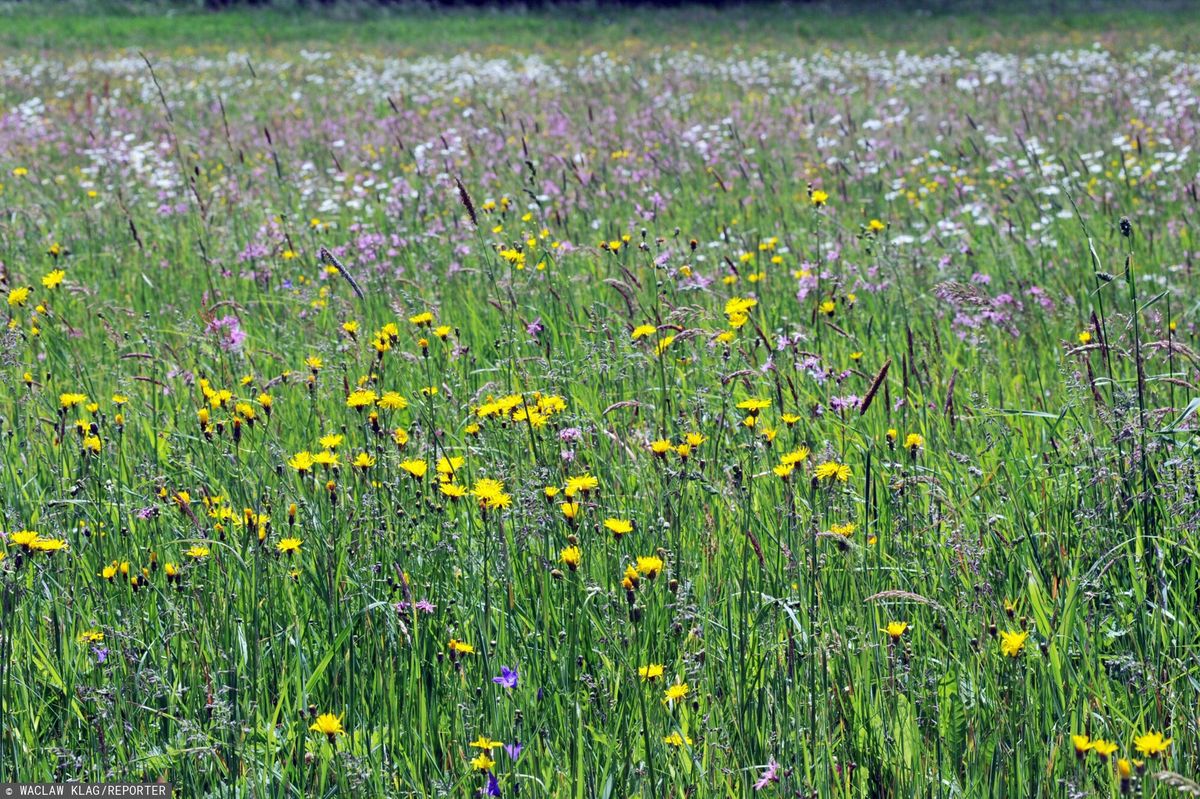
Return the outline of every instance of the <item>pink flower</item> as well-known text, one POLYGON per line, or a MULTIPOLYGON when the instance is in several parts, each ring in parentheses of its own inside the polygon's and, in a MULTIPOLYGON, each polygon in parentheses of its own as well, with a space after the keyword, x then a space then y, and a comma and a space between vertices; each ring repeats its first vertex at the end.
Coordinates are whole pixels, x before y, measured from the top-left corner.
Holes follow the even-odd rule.
POLYGON ((769 761, 757 782, 753 786, 756 791, 763 789, 772 783, 776 783, 779 781, 778 772, 779 765, 772 756, 769 761))

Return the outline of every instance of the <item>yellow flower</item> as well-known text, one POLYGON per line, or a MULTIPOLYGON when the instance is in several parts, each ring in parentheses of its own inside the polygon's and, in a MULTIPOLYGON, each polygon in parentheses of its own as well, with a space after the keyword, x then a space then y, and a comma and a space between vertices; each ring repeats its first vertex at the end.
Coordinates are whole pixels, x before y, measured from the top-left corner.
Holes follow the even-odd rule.
POLYGON ((459 499, 465 496, 467 492, 466 487, 453 482, 444 482, 439 484, 439 492, 443 495, 448 497, 453 500, 459 499))
POLYGON ((826 204, 829 195, 825 191, 817 189, 811 192, 810 199, 813 206, 817 207, 821 207, 826 204))
POLYGON ((321 447, 328 450, 333 450, 340 446, 344 439, 344 436, 337 434, 329 434, 321 437, 318 442, 321 447))
POLYGON ((916 433, 911 433, 907 435, 903 446, 912 453, 924 446, 924 437, 916 433))
POLYGON ((802 446, 781 456, 779 461, 783 464, 793 466, 802 462, 808 458, 810 451, 807 447, 802 446))
POLYGON ((65 271, 60 269, 55 269, 43 276, 41 280, 42 285, 47 289, 53 289, 60 285, 65 277, 65 271))
POLYGON ((186 556, 198 560, 207 557, 211 551, 209 547, 201 545, 194 545, 184 553, 186 556))
POLYGON ((277 543, 276 548, 280 553, 291 554, 299 553, 302 542, 300 538, 289 537, 281 540, 277 543))
POLYGON ((505 495, 505 488, 502 481, 489 478, 483 478, 476 481, 472 491, 473 494, 479 502, 481 506, 490 505, 498 498, 505 495))
POLYGON ((325 450, 311 457, 314 464, 323 466, 328 469, 336 468, 339 464, 339 455, 331 450, 325 450))
POLYGON ((7 296, 7 302, 10 307, 19 307, 25 304, 31 291, 29 287, 17 287, 10 290, 7 296))
POLYGON ((375 391, 367 389, 357 389, 350 393, 346 401, 347 406, 358 410, 375 403, 378 397, 375 391))
POLYGON ((908 622, 904 621, 892 621, 882 630, 893 640, 899 640, 909 628, 908 622))
POLYGON ((311 470, 315 462, 311 453, 304 451, 296 454, 287 461, 288 465, 302 475, 311 470))
POLYGON ((1132 771, 1132 767, 1130 761, 1126 759, 1118 759, 1117 764, 1117 769, 1120 779, 1125 780, 1131 779, 1132 771))
POLYGON ((434 321, 434 317, 432 312, 426 311, 413 316, 408 319, 410 323, 416 326, 431 326, 434 321))
POLYGON ((681 747, 685 745, 691 746, 693 742, 691 738, 676 732, 664 737, 663 741, 667 744, 676 747, 681 747))
POLYGON ((739 409, 747 411, 752 416, 756 415, 763 410, 771 406, 771 402, 769 399, 751 398, 742 401, 735 406, 739 409))
POLYGON ((78 405, 86 403, 88 399, 87 395, 79 393, 64 393, 59 396, 60 405, 64 410, 68 410, 78 405))
POLYGON ((673 685, 667 688, 664 693, 664 703, 670 705, 685 698, 689 692, 688 684, 680 682, 673 685))
POLYGON ((1105 760, 1115 752, 1119 748, 1116 743, 1102 739, 1097 739, 1091 742, 1090 749, 1095 752, 1101 760, 1105 760))
MULTIPOLYGON (((742 298, 736 296, 729 299, 724 306, 724 314, 732 320, 735 317, 745 317, 748 311, 756 307, 758 303, 756 299, 742 298)), ((742 325, 734 325, 739 327, 742 325)))
POLYGON ((1088 751, 1092 748, 1092 743, 1088 735, 1082 734, 1076 734, 1071 736, 1071 740, 1075 751, 1078 757, 1084 757, 1088 751))
POLYGON ((1020 655, 1029 636, 1028 631, 1021 631, 1017 632, 1009 631, 1003 631, 1000 633, 1001 641, 1001 650, 1004 655, 1014 659, 1020 655))
POLYGON ((658 575, 662 570, 664 565, 662 559, 656 556, 638 556, 636 563, 636 569, 638 573, 652 579, 658 575))
POLYGON ((585 474, 578 476, 568 478, 565 489, 565 493, 568 497, 572 497, 577 493, 587 494, 599 487, 599 480, 590 474, 585 474))
POLYGON ((379 399, 377 403, 379 407, 389 410, 401 410, 408 407, 409 404, 406 398, 394 391, 387 391, 379 399))
POLYGON ((481 510, 505 509, 511 506, 511 495, 504 492, 496 492, 483 495, 477 495, 477 502, 481 510))
POLYGON ((580 504, 577 502, 569 502, 560 504, 560 509, 566 519, 572 521, 576 519, 580 511, 580 504))
POLYGON ((309 728, 310 731, 317 732, 325 735, 331 740, 338 735, 344 735, 345 731, 342 724, 341 718, 330 713, 325 713, 318 716, 314 723, 309 728))
POLYGON ((34 543, 41 537, 38 532, 26 530, 22 530, 11 534, 9 537, 9 542, 14 545, 22 547, 28 550, 32 550, 34 543))
POLYGON ((474 741, 470 742, 469 746, 486 751, 490 751, 503 746, 502 742, 491 739, 487 736, 481 735, 474 741))
POLYGON ((655 354, 660 356, 668 349, 675 339, 675 335, 668 335, 659 340, 655 348, 655 354))
POLYGON ((579 546, 570 546, 562 550, 560 554, 560 559, 571 571, 575 571, 581 565, 582 554, 579 546))
POLYGON ((77 635, 77 641, 82 644, 90 644, 103 642, 104 638, 103 632, 96 630, 86 630, 77 635))
POLYGON ((473 645, 455 639, 451 639, 448 644, 448 649, 456 655, 465 655, 474 654, 476 651, 473 645))
POLYGON ((481 753, 470 761, 471 766, 477 771, 486 772, 491 770, 495 766, 495 761, 486 753, 481 753))
POLYGON ((822 481, 829 480, 835 480, 839 482, 847 482, 851 475, 851 471, 849 466, 832 461, 828 461, 820 464, 816 467, 814 473, 818 480, 822 481))
POLYGON ((652 681, 662 676, 664 672, 664 666, 660 664, 650 664, 646 666, 639 667, 638 672, 639 677, 644 681, 652 681))
POLYGON ((64 539, 54 538, 45 538, 39 537, 34 540, 30 546, 32 550, 51 554, 67 548, 68 544, 64 539))
POLYGON ((412 459, 403 461, 399 464, 400 468, 416 479, 420 480, 425 476, 428 470, 428 463, 420 459, 412 459))
POLYGON ((1090 331, 1085 330, 1078 333, 1078 340, 1081 345, 1085 345, 1090 343, 1092 339, 1092 335, 1090 331))
POLYGON ((1156 757, 1164 753, 1173 741, 1171 738, 1164 739, 1162 733, 1156 732, 1148 732, 1135 738, 1134 743, 1135 749, 1144 756, 1149 757, 1156 757))
POLYGON ((886 226, 880 219, 871 219, 867 226, 870 231, 875 232, 880 232, 884 230, 886 226))
POLYGON ((614 537, 618 538, 632 531, 633 525, 631 520, 615 518, 608 518, 603 522, 603 526, 614 534, 614 537))
POLYGON ((356 457, 353 463, 353 466, 364 471, 373 467, 376 465, 376 458, 364 452, 360 452, 356 457))
POLYGON ((647 324, 643 324, 634 328, 631 335, 632 340, 636 341, 654 334, 657 328, 653 325, 647 324))

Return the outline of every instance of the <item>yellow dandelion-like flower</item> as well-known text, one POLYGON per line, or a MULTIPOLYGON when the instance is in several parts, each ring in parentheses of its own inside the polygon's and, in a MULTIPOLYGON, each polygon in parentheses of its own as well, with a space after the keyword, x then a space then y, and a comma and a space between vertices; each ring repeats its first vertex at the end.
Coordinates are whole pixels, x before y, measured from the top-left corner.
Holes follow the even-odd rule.
POLYGON ((847 482, 851 475, 851 470, 849 466, 832 461, 828 461, 820 464, 816 467, 814 473, 818 480, 823 481, 830 480, 840 482, 847 482))
POLYGON ((317 732, 326 736, 331 740, 336 736, 345 734, 341 718, 331 713, 323 713, 318 716, 314 722, 309 728, 310 731, 317 732))
POLYGON ((652 681, 660 677, 664 674, 664 666, 661 664, 651 664, 644 666, 638 668, 638 676, 644 681, 652 681))
POLYGON ((1000 634, 1000 643, 1002 655, 1012 658, 1017 658, 1022 652, 1029 635, 1028 631, 1002 631, 1000 634))
POLYGON ((686 683, 680 682, 668 687, 664 693, 664 703, 670 705, 682 700, 689 694, 689 688, 686 683))

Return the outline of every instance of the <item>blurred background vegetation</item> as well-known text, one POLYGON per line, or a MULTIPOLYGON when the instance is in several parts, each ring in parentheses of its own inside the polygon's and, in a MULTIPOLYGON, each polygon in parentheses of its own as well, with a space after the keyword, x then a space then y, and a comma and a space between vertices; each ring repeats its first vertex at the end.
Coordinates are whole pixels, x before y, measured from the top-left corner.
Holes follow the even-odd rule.
POLYGON ((304 42, 346 47, 362 44, 385 45, 405 54, 487 49, 553 52, 570 42, 583 49, 693 47, 722 51, 745 47, 748 40, 766 47, 809 51, 817 47, 851 46, 859 49, 970 50, 1079 46, 1142 47, 1155 44, 1191 51, 1200 39, 1200 3, 1184 0, 1149 0, 1132 4, 1107 0, 1054 0, 1050 2, 1019 2, 1015 0, 896 0, 683 4, 670 0, 649 3, 522 0, 518 3, 453 0, 442 2, 338 0, 192 0, 185 2, 122 2, 118 0, 64 0, 60 2, 0 2, 0 48, 70 48, 98 50, 116 47, 259 47, 304 42))

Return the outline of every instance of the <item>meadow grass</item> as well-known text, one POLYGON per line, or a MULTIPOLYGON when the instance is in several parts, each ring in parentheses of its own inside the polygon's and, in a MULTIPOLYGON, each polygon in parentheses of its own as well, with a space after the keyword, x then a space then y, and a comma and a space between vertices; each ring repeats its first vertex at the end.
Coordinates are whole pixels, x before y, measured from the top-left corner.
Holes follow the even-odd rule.
POLYGON ((39 3, 0 3, 0 48, 28 51, 39 49, 95 51, 116 48, 168 47, 206 49, 320 46, 342 53, 365 45, 403 55, 490 51, 559 53, 616 48, 627 55, 665 46, 701 48, 707 51, 841 48, 931 51, 954 47, 965 50, 996 49, 1007 52, 1090 45, 1097 39, 1131 50, 1151 44, 1193 49, 1200 34, 1194 3, 1187 0, 1133 4, 1082 0, 1043 4, 997 0, 980 4, 916 4, 900 0, 879 0, 851 5, 758 3, 726 10, 702 6, 660 7, 608 7, 583 4, 504 12, 491 8, 437 9, 419 5, 380 6, 345 1, 325 8, 282 3, 258 8, 236 7, 214 14, 193 4, 157 2, 141 4, 63 1, 39 3))
POLYGON ((841 19, 850 47, 823 42, 820 23, 696 12, 701 23, 650 36, 641 22, 454 15, 382 18, 367 27, 288 12, 81 19, 17 8, 0 41, 0 274, 7 324, 0 350, 0 780, 170 780, 181 796, 912 797, 1168 796, 1193 790, 1198 769, 1197 324, 1194 274, 1199 60, 1183 43, 1195 21, 1146 13, 1086 18, 1066 37, 1034 22, 960 52, 946 50, 947 18, 878 24, 910 26, 919 55, 841 19), (807 49, 787 29, 816 25, 807 49), (440 36, 465 52, 436 52, 440 36), (238 22, 271 20, 269 34, 238 22))

